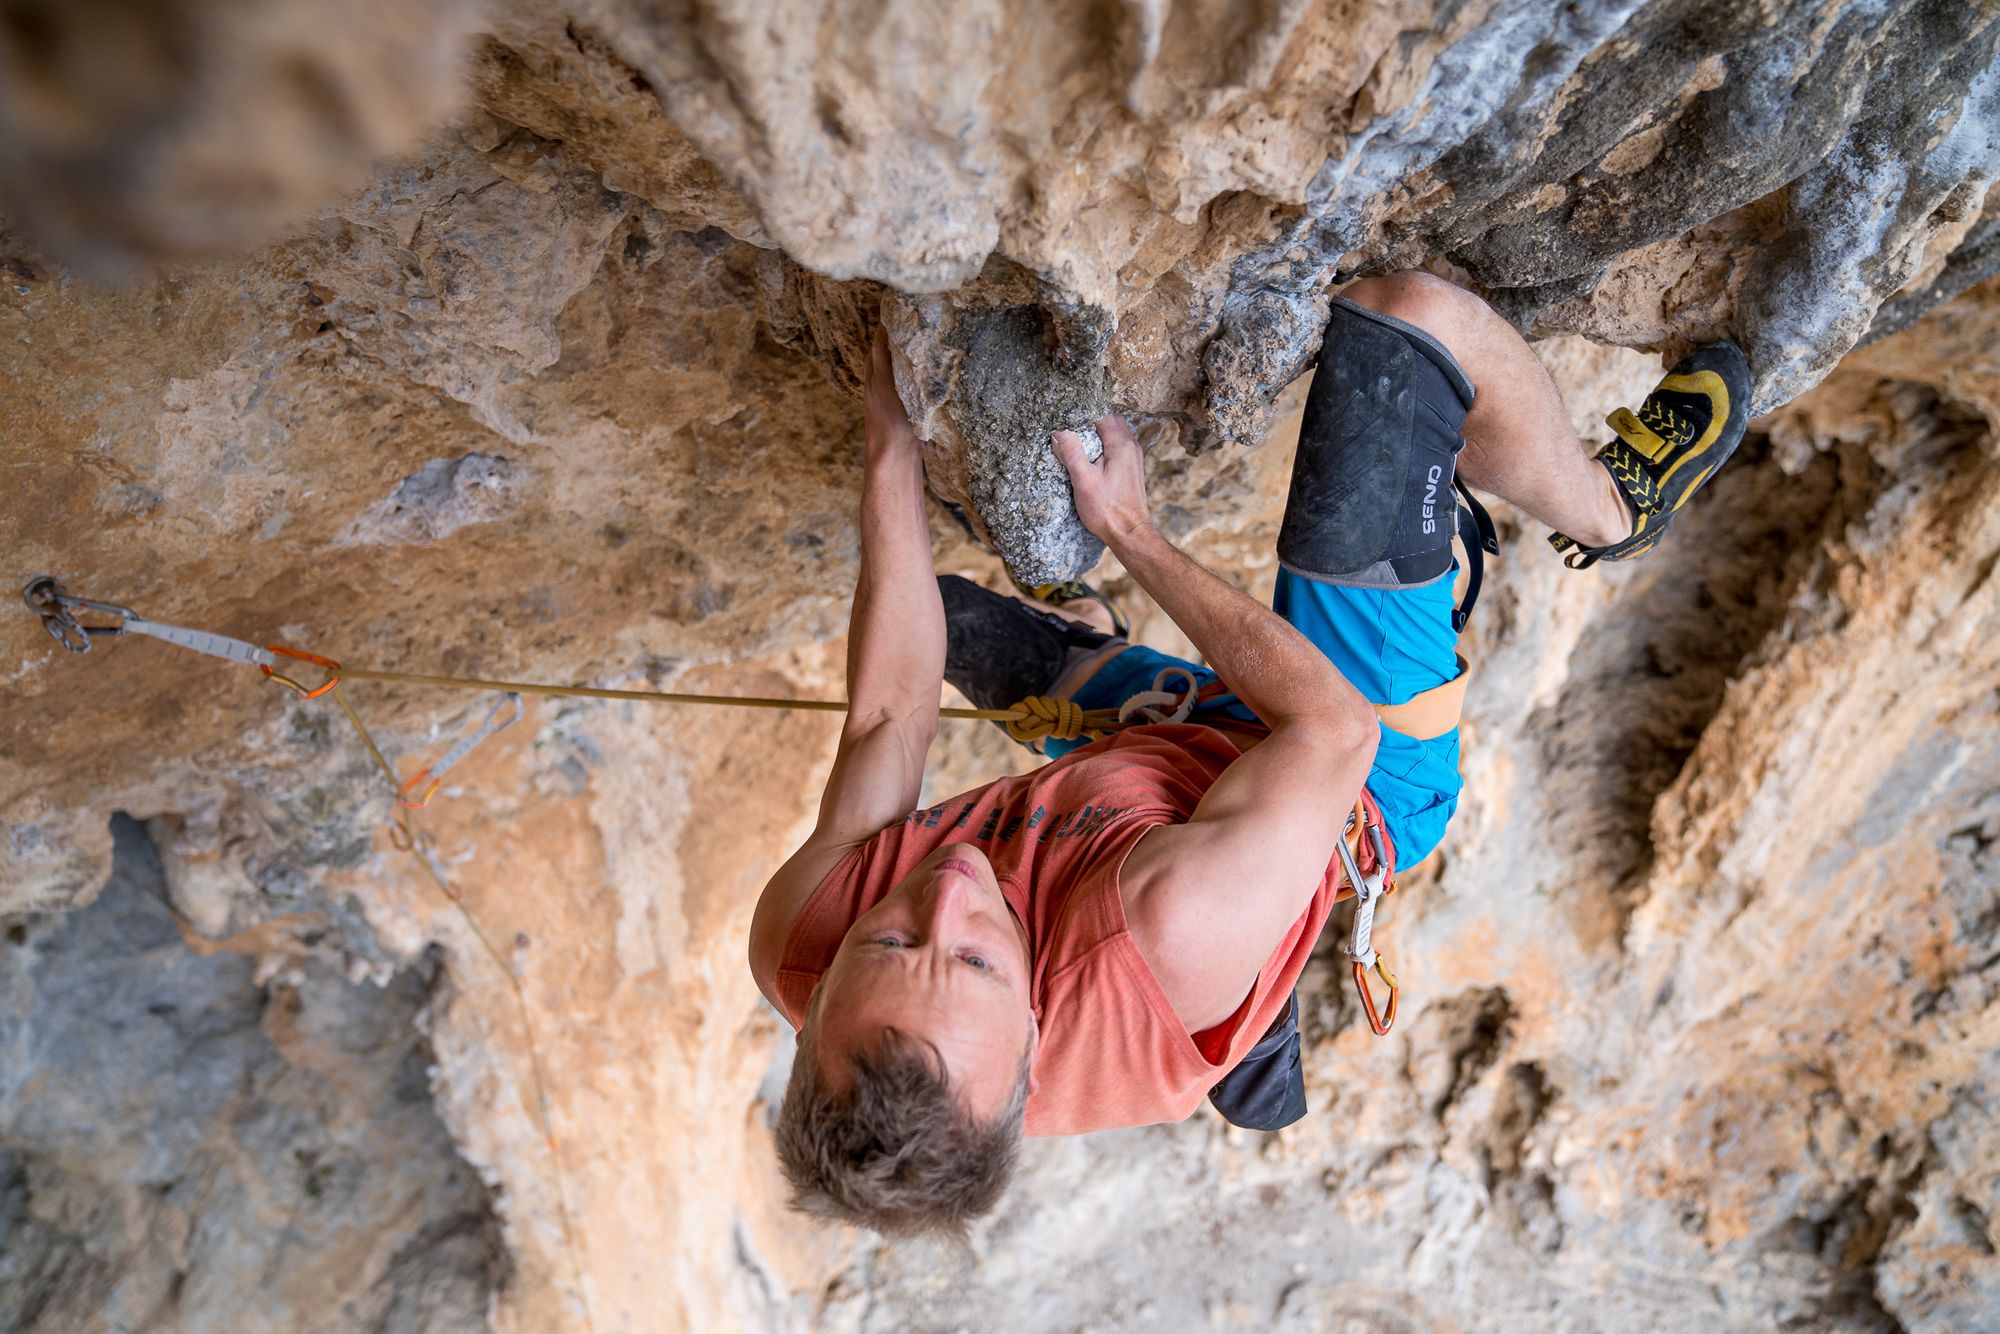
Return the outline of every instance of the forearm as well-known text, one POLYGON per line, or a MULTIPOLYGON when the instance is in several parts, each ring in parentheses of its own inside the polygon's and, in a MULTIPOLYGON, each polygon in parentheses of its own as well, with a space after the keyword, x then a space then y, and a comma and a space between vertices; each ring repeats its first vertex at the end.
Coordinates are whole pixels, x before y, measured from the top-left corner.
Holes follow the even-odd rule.
POLYGON ((1111 539, 1112 549, 1135 579, 1181 629, 1234 692, 1272 727, 1309 718, 1353 728, 1373 728, 1372 707, 1313 644, 1275 613, 1203 567, 1146 523, 1111 539))
POLYGON ((870 438, 860 515, 861 563, 850 620, 847 669, 852 721, 862 725, 885 716, 906 716, 928 710, 934 719, 945 660, 945 621, 933 567, 920 450, 913 440, 894 443, 870 438))

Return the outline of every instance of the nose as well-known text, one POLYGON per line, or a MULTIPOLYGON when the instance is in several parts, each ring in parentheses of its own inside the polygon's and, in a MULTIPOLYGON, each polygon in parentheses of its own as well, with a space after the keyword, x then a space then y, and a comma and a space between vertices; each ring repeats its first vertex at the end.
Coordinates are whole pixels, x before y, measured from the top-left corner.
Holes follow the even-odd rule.
POLYGON ((930 881, 927 899, 926 925, 930 934, 935 935, 949 930, 968 916, 975 906, 974 887, 962 874, 941 870, 930 881))

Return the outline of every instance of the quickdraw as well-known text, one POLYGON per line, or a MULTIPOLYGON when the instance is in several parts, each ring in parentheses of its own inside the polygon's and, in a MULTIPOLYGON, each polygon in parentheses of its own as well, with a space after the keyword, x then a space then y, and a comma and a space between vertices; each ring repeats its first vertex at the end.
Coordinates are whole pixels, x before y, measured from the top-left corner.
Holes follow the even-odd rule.
MULTIPOLYGON (((214 633, 152 621, 127 607, 65 595, 53 577, 44 575, 29 581, 23 590, 23 603, 40 618, 49 634, 73 653, 89 653, 93 640, 137 633, 213 656, 258 667, 266 677, 287 686, 306 699, 318 699, 334 691, 344 681, 368 681, 507 693, 754 708, 845 712, 849 706, 845 701, 771 698, 620 689, 568 684, 509 681, 355 668, 325 656, 277 644, 261 647, 214 633), (311 687, 279 670, 280 658, 311 664, 326 673, 326 679, 311 687), (116 617, 114 626, 83 625, 75 618, 78 611, 116 617)), ((1035 695, 1008 709, 941 708, 939 716, 1000 722, 1019 739, 1101 737, 1122 724, 1116 710, 1084 710, 1065 700, 1035 695)))
POLYGON ((1363 876, 1344 833, 1337 841, 1337 851, 1344 872, 1355 893, 1355 907, 1351 938, 1345 950, 1350 959, 1353 982, 1372 1031, 1378 1036, 1387 1036, 1397 1017, 1400 988, 1399 983, 1371 942, 1377 907, 1387 891, 1387 856, 1379 824, 1359 813, 1350 814, 1347 829, 1351 830, 1359 818, 1374 854, 1376 870, 1372 876, 1363 876), (1379 1010, 1367 976, 1372 968, 1388 989, 1387 1010, 1379 1010))
POLYGON ((280 645, 259 646, 212 632, 153 621, 122 605, 66 595, 51 575, 31 579, 22 592, 23 603, 40 617, 48 634, 72 653, 88 653, 98 640, 139 634, 210 656, 258 667, 264 676, 291 687, 306 699, 319 699, 340 684, 340 665, 331 659, 280 645), (278 657, 311 663, 328 671, 328 680, 311 688, 276 670, 278 657), (114 617, 113 625, 86 625, 77 620, 77 612, 114 617))
MULTIPOLYGON (((218 634, 149 620, 128 607, 66 595, 51 576, 38 576, 22 589, 23 603, 40 618, 49 634, 72 653, 88 653, 97 639, 138 634, 211 656, 257 667, 267 679, 285 686, 307 701, 331 697, 354 728, 380 772, 398 789, 399 809, 387 823, 389 842, 400 852, 411 853, 455 910, 511 988, 523 1027, 543 1134, 554 1168, 559 1220, 587 1329, 596 1328, 585 1291, 569 1200, 569 1191, 533 1017, 518 973, 510 966, 432 854, 432 836, 414 826, 410 812, 426 807, 444 772, 464 759, 483 739, 517 722, 522 713, 519 695, 511 692, 491 710, 478 729, 405 784, 343 693, 332 693, 350 673, 332 658, 280 645, 259 646, 218 634), (327 679, 311 686, 280 670, 282 659, 320 667, 327 679), (112 624, 85 623, 78 616, 112 617, 112 624), (429 780, 421 797, 411 801, 409 790, 429 780), (500 713, 511 705, 513 713, 502 721, 500 713)), ((367 674, 379 680, 392 674, 367 674)))
POLYGON ((424 809, 441 786, 444 774, 464 759, 486 739, 519 721, 523 714, 520 694, 509 691, 502 700, 494 706, 480 726, 453 746, 433 765, 421 770, 405 784, 398 796, 398 803, 408 809, 424 809), (408 795, 428 779, 428 784, 420 797, 413 799, 408 795), (502 721, 501 713, 510 706, 513 712, 502 721))

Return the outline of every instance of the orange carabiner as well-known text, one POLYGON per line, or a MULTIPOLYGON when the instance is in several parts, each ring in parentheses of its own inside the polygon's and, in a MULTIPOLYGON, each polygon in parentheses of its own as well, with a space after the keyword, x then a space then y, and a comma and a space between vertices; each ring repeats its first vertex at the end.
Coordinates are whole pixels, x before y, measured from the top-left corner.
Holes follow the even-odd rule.
POLYGON ((423 810, 440 789, 444 775, 468 756, 487 738, 519 721, 523 715, 519 693, 510 691, 493 708, 475 730, 462 738, 432 765, 427 766, 401 786, 397 799, 400 805, 407 809, 423 810), (409 795, 427 780, 428 784, 418 798, 409 795), (510 706, 514 712, 502 721, 501 715, 510 706))
POLYGON ((1367 977, 1367 969, 1359 960, 1352 963, 1353 979, 1371 1029, 1378 1036, 1387 1036, 1396 1020, 1400 988, 1394 976, 1388 969, 1381 955, 1377 952, 1374 967, 1388 988, 1388 1002, 1386 1017, 1378 1011, 1367 977))
POLYGON ((407 809, 421 810, 426 808, 432 798, 441 786, 442 778, 432 778, 428 787, 420 798, 412 800, 407 794, 431 775, 430 769, 426 767, 405 783, 397 798, 398 804, 407 809))
POLYGON ((318 686, 310 688, 266 665, 260 664, 260 669, 266 677, 292 688, 305 700, 315 700, 327 694, 340 685, 342 668, 338 662, 323 656, 274 644, 264 646, 268 652, 321 667, 327 671, 328 679, 318 686))

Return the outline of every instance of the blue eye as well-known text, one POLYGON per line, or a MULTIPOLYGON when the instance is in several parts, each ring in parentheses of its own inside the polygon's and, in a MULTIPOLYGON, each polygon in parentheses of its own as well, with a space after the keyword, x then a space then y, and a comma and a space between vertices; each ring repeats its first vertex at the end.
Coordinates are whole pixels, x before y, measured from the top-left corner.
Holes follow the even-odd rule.
POLYGON ((991 965, 982 955, 974 954, 969 954, 962 956, 963 961, 983 972, 988 972, 992 971, 991 965))
POLYGON ((884 936, 876 939, 875 943, 879 945, 895 948, 904 948, 905 942, 898 938, 891 936, 884 936))

